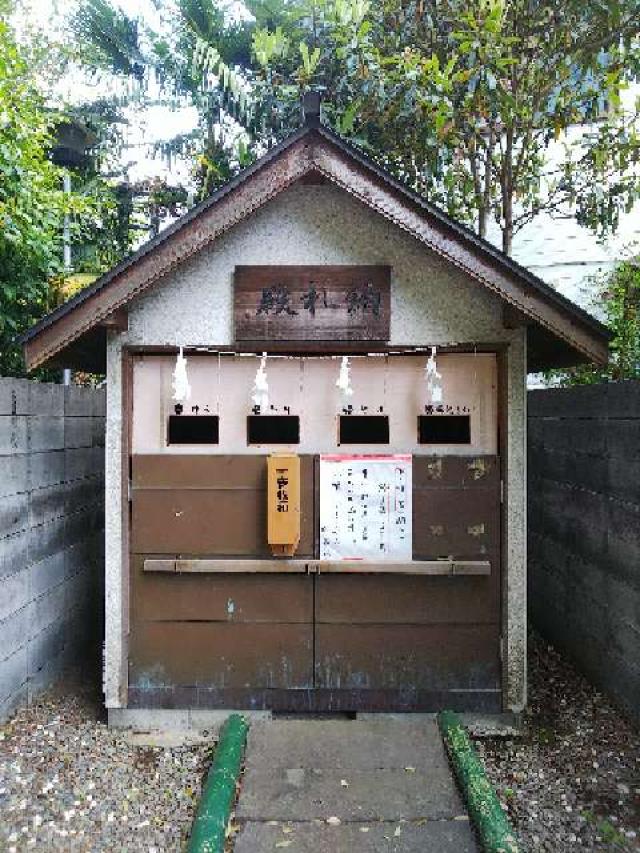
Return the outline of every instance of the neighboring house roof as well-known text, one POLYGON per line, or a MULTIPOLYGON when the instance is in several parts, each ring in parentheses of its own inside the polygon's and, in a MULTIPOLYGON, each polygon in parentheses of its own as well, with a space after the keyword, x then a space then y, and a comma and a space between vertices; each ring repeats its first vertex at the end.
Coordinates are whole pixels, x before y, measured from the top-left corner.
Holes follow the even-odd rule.
POLYGON ((529 370, 536 370, 586 361, 607 362, 609 332, 602 324, 492 245, 399 182, 355 148, 312 116, 307 123, 149 242, 36 324, 22 338, 28 369, 47 363, 103 371, 107 328, 126 328, 126 307, 129 302, 274 197, 301 179, 324 180, 336 185, 410 234, 503 300, 505 304, 505 324, 524 323, 529 327, 528 342, 529 370))

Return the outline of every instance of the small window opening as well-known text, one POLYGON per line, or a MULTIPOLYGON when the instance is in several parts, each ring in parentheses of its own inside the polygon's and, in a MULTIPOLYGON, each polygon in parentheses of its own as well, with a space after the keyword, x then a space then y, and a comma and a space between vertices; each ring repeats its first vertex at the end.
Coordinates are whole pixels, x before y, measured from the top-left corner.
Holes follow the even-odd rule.
POLYGON ((341 415, 339 421, 339 444, 389 444, 389 419, 387 415, 341 415))
POLYGON ((418 444, 469 444, 471 440, 470 415, 418 415, 418 444))
POLYGON ((299 416, 289 415, 248 415, 247 420, 247 443, 251 445, 256 444, 284 444, 291 445, 300 443, 300 429, 299 416))
POLYGON ((170 415, 168 425, 168 445, 187 444, 219 444, 219 415, 180 415, 170 415))

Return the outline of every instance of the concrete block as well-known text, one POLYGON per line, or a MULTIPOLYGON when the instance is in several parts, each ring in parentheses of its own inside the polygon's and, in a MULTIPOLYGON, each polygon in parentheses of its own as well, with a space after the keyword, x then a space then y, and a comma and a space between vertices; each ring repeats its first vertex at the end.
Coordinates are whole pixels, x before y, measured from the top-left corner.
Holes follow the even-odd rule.
POLYGON ((29 398, 27 414, 41 416, 64 416, 64 385, 53 383, 41 383, 33 380, 29 384, 29 398))
POLYGON ((30 588, 30 575, 29 568, 27 567, 1 578, 2 592, 0 596, 0 619, 4 619, 27 605, 31 599, 30 588))
POLYGON ((0 416, 5 415, 20 415, 28 413, 29 390, 30 381, 26 379, 22 379, 11 377, 0 378, 0 416))
POLYGON ((94 476, 100 474, 104 471, 104 453, 101 447, 82 447, 80 448, 73 448, 65 450, 65 479, 68 481, 94 476))
POLYGON ((29 524, 33 527, 49 522, 56 518, 63 516, 65 512, 65 499, 69 487, 64 483, 58 483, 51 486, 35 489, 29 494, 29 524))
POLYGON ((14 693, 0 701, 0 723, 4 722, 10 718, 18 709, 27 705, 28 699, 28 683, 25 681, 14 693))
POLYGON ((28 550, 30 537, 29 530, 25 530, 10 536, 0 539, 0 578, 16 573, 29 564, 28 550))
POLYGON ((595 385, 585 385, 568 388, 535 390, 527 393, 527 412, 529 418, 550 417, 560 418, 565 417, 596 418, 606 416, 607 412, 606 394, 602 390, 607 386, 595 385))
POLYGON ((29 457, 26 455, 0 455, 0 497, 27 491, 29 482, 28 475, 28 461, 29 457))
POLYGON ((27 452, 27 425, 25 417, 6 415, 0 417, 0 454, 5 455, 22 454, 27 452))
POLYGON ((49 662, 59 658, 65 647, 66 625, 66 620, 59 620, 45 626, 41 631, 31 638, 28 645, 27 666, 27 674, 30 679, 49 662))
POLYGON ((33 604, 33 625, 31 633, 31 637, 38 635, 52 624, 62 624, 66 617, 66 593, 65 588, 66 584, 63 582, 48 590, 42 595, 34 599, 33 604))
POLYGON ((93 417, 84 416, 82 417, 68 417, 64 419, 64 444, 65 448, 91 447, 94 443, 93 438, 93 417))
POLYGON ((640 415, 634 419, 628 418, 608 419, 605 433, 606 441, 606 452, 609 457, 619 457, 623 460, 640 460, 640 415))
POLYGON ((106 415, 106 383, 99 388, 94 388, 92 402, 93 403, 92 414, 95 416, 104 418, 106 415))
POLYGON ((44 416, 31 416, 26 419, 29 451, 33 452, 64 449, 65 445, 65 420, 62 416, 46 415, 44 416))
MULTIPOLYGON (((189 709, 146 709, 108 708, 108 723, 109 727, 120 729, 130 729, 136 731, 189 730, 189 709)), ((233 713, 229 711, 227 715, 233 713)))
POLYGON ((334 769, 370 770, 411 766, 418 768, 447 768, 448 764, 435 719, 422 719, 418 722, 396 723, 387 719, 359 721, 286 720, 253 726, 249 735, 248 746, 250 760, 246 767, 257 770, 280 767, 296 767, 334 769))
POLYGON ((59 551, 64 550, 65 544, 65 518, 62 516, 30 529, 29 546, 29 563, 35 563, 59 551))
POLYGON ((93 441, 93 445, 99 447, 105 448, 105 442, 106 422, 104 416, 92 416, 93 441))
POLYGON ((66 417, 75 416, 88 416, 93 415, 95 390, 89 386, 70 385, 64 388, 64 412, 66 417))
POLYGON ((289 822, 285 824, 271 825, 259 821, 245 823, 235 839, 234 848, 235 853, 264 853, 278 848, 280 842, 290 840, 296 853, 351 853, 356 850, 371 853, 441 853, 452 850, 458 853, 476 853, 478 848, 469 822, 464 820, 424 821, 417 825, 397 821, 379 822, 374 820, 370 822, 361 821, 334 826, 325 823, 289 822), (395 834, 399 827, 401 833, 397 838, 395 834), (362 832, 363 827, 367 830, 366 834, 362 832))
POLYGON ((640 420, 640 381, 636 380, 623 381, 607 384, 606 388, 607 392, 607 413, 610 418, 628 418, 633 417, 640 420))
MULTIPOLYGON (((404 769, 352 770, 348 772, 348 787, 343 787, 340 780, 345 777, 345 770, 299 768, 295 765, 290 768, 280 767, 254 771, 248 765, 244 775, 242 795, 236 809, 236 817, 242 820, 299 820, 310 821, 335 816, 344 821, 378 821, 403 819, 409 821, 424 819, 441 820, 463 814, 464 810, 449 767, 418 770, 414 773, 407 773, 404 769)), ((246 755, 249 762, 251 753, 246 755)))
POLYGON ((35 452, 29 455, 28 467, 29 471, 29 486, 32 490, 64 482, 65 476, 65 450, 35 452))
POLYGON ((0 622, 0 660, 3 660, 12 655, 20 648, 28 642, 29 631, 33 621, 32 605, 30 601, 24 607, 8 616, 0 622))
POLYGON ((20 689, 27 681, 27 647, 23 646, 12 655, 0 663, 0 701, 5 700, 20 689))
POLYGON ((4 497, 0 497, 0 542, 4 537, 12 535, 25 529, 29 526, 29 495, 25 492, 23 492, 4 497))
POLYGON ((31 578, 31 591, 34 598, 40 597, 66 580, 66 553, 63 549, 38 562, 35 563, 30 566, 31 578))
POLYGON ((65 517, 66 529, 66 544, 70 546, 85 539, 99 531, 104 526, 104 511, 102 503, 97 503, 83 510, 69 515, 65 517))
POLYGON ((101 503, 104 499, 104 476, 100 473, 94 476, 71 481, 65 486, 64 504, 65 512, 70 515, 81 510, 85 507, 101 503))

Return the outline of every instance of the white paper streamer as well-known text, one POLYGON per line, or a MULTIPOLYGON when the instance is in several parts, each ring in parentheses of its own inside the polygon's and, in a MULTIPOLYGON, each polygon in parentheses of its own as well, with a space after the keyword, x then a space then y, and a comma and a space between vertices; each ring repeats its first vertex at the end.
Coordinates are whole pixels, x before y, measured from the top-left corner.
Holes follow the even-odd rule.
POLYGON ((349 397, 353 395, 353 390, 351 386, 351 381, 349 359, 347 356, 343 356, 338 379, 336 381, 336 385, 344 395, 345 397, 349 397))
POLYGON ((252 400, 254 405, 260 407, 261 411, 268 409, 269 403, 268 381, 266 371, 267 353, 263 352, 258 370, 255 377, 252 394, 252 400))
POLYGON ((187 367, 187 359, 183 355, 183 347, 181 346, 177 357, 172 379, 173 395, 173 399, 177 402, 184 402, 190 399, 191 395, 191 387, 188 380, 187 367))
POLYGON ((442 377, 437 368, 436 353, 436 347, 432 345, 430 354, 425 367, 425 374, 428 402, 433 405, 438 405, 442 403, 443 399, 442 377))

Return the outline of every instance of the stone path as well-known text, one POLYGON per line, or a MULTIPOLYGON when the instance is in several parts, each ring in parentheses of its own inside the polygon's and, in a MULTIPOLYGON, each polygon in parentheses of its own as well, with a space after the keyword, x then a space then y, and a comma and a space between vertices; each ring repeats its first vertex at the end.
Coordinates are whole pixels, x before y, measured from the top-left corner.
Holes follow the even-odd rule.
POLYGON ((235 818, 241 827, 234 846, 235 853, 260 853, 282 849, 297 853, 349 853, 353 851, 407 853, 475 853, 478 849, 470 824, 453 779, 435 720, 421 716, 420 721, 383 718, 363 721, 284 720, 254 724, 250 730, 246 755, 246 768, 235 818))

